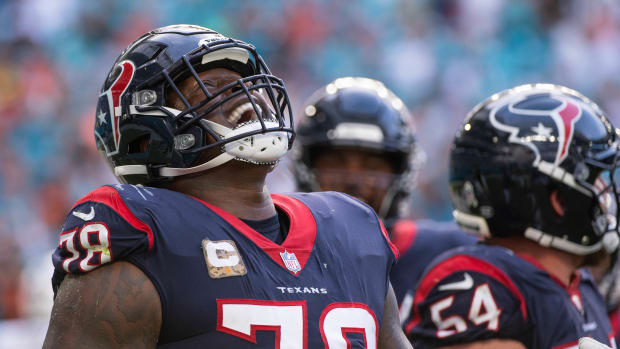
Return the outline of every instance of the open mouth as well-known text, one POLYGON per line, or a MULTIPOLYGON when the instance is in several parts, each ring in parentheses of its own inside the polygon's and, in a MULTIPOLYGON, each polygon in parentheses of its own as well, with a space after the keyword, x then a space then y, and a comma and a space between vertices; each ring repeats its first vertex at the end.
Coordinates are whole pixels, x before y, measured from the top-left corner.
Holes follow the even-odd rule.
MULTIPOLYGON (((228 116, 227 115, 227 120, 230 124, 235 125, 249 121, 253 119, 253 115, 255 114, 255 110, 253 104, 249 101, 238 106, 230 112, 228 116)), ((262 108, 258 105, 256 105, 259 113, 262 113, 262 108)))

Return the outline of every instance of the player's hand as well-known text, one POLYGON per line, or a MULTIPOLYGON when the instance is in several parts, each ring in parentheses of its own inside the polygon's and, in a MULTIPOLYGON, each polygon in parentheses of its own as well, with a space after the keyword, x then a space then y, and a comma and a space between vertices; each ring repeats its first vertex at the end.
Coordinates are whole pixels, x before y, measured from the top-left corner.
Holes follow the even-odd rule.
POLYGON ((606 345, 599 342, 591 338, 587 337, 584 337, 579 339, 579 349, 612 349, 606 345))

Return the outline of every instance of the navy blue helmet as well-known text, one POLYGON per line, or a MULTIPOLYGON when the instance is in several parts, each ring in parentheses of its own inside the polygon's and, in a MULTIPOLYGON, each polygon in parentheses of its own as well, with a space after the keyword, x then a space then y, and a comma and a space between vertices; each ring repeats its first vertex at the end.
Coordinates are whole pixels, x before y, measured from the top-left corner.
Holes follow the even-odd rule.
POLYGON ((335 80, 315 92, 304 105, 304 117, 297 127, 297 143, 295 149, 294 171, 299 189, 306 191, 321 191, 313 161, 317 154, 336 151, 340 148, 369 151, 380 154, 391 161, 394 172, 377 213, 384 219, 396 218, 406 211, 406 200, 415 186, 418 168, 421 164, 422 155, 417 146, 411 117, 404 103, 380 82, 372 79, 357 77, 344 77, 335 80))
POLYGON ((455 211, 455 219, 463 229, 487 237, 524 236, 543 245, 578 255, 592 254, 604 248, 608 252, 614 251, 618 244, 618 174, 617 167, 619 139, 617 131, 597 105, 581 94, 565 87, 548 84, 528 84, 497 93, 473 108, 454 138, 450 162, 450 192, 455 211))
POLYGON ((222 35, 210 29, 191 25, 174 25, 154 30, 140 37, 122 52, 112 67, 102 87, 96 110, 95 127, 96 144, 120 181, 125 183, 155 185, 169 181, 176 176, 203 171, 234 159, 259 164, 274 164, 292 145, 294 136, 292 115, 288 95, 282 80, 272 75, 263 60, 252 45, 222 35), (226 68, 239 74, 241 78, 215 91, 209 90, 201 80, 199 73, 213 68, 226 68), (231 128, 206 120, 204 116, 224 106, 234 109, 233 115, 238 119, 241 113, 254 112, 259 119, 240 123, 231 128), (193 78, 201 93, 200 101, 191 104, 181 91, 180 82, 193 78), (184 105, 173 109, 170 102, 172 95, 184 105), (241 100, 246 103, 230 107, 241 100), (258 93, 264 98, 254 98, 258 93))

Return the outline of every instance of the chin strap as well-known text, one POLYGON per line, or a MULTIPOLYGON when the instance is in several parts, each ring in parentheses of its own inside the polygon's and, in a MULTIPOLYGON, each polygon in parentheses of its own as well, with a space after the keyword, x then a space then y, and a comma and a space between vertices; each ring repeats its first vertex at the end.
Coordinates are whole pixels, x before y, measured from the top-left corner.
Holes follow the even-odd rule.
POLYGON ((588 246, 581 245, 543 232, 533 228, 529 227, 524 231, 524 236, 529 239, 538 242, 541 246, 550 247, 577 255, 587 255, 603 250, 608 253, 612 253, 617 249, 620 242, 620 239, 617 232, 611 231, 604 234, 600 241, 592 245, 588 246))
MULTIPOLYGON (((206 162, 197 166, 186 168, 163 167, 158 169, 160 176, 167 177, 175 177, 203 171, 219 166, 235 158, 253 163, 269 163, 274 162, 281 158, 286 152, 288 148, 288 136, 286 132, 278 131, 270 131, 272 132, 254 134, 242 139, 231 142, 224 145, 225 152, 206 162)), ((261 123, 257 120, 243 124, 233 129, 224 126, 215 122, 203 119, 199 121, 203 123, 213 131, 223 136, 224 139, 231 138, 240 134, 256 131, 262 128, 261 123)), ((148 175, 147 165, 123 165, 121 166, 115 166, 114 171, 116 176, 135 175, 148 175)), ((264 123, 267 128, 275 128, 280 125, 276 122, 269 121, 264 123)))
MULTIPOLYGON (((210 169, 221 165, 235 158, 235 157, 227 153, 223 153, 209 161, 197 166, 186 168, 182 168, 164 167, 159 169, 159 175, 166 177, 173 177, 185 175, 210 169)), ((114 170, 116 176, 134 175, 144 175, 148 174, 147 167, 144 165, 124 165, 115 167, 114 170)))

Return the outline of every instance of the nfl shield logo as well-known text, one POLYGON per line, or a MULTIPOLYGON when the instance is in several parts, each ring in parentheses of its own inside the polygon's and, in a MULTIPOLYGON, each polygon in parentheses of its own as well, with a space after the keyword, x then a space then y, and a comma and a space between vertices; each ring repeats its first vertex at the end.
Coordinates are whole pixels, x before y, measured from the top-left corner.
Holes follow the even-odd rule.
POLYGON ((280 252, 280 255, 287 269, 295 273, 299 272, 301 269, 301 267, 294 253, 289 253, 285 250, 284 252, 280 252))

